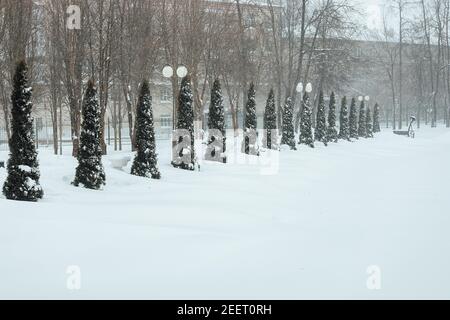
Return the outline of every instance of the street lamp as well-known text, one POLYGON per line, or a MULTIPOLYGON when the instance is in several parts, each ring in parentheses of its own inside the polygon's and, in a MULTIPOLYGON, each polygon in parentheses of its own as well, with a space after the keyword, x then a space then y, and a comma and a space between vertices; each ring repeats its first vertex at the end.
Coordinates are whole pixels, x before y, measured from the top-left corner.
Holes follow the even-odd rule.
POLYGON ((311 93, 312 91, 312 84, 310 83, 309 82, 306 86, 306 90, 305 88, 306 93, 311 93))
POLYGON ((303 83, 301 82, 297 84, 296 88, 296 92, 299 93, 303 93, 303 90, 305 90, 306 93, 311 93, 312 91, 312 85, 311 83, 307 83, 306 87, 304 88, 303 83))
MULTIPOLYGON (((163 67, 162 71, 162 75, 166 78, 172 78, 172 82, 173 80, 174 74, 174 70, 172 66, 168 64, 167 64, 163 67)), ((188 71, 187 67, 183 65, 179 65, 176 71, 176 75, 181 79, 187 76, 188 72, 188 71)), ((173 102, 172 119, 172 126, 173 130, 175 129, 176 115, 176 103, 174 95, 172 98, 173 102)))
POLYGON ((183 78, 187 76, 188 72, 188 70, 184 65, 180 65, 177 69, 176 73, 179 78, 183 78))
POLYGON ((173 69, 170 65, 166 65, 166 67, 165 65, 162 71, 162 73, 165 78, 171 78, 173 75, 173 69))
POLYGON ((299 82, 296 87, 296 91, 299 95, 300 93, 300 104, 298 107, 298 112, 295 121, 295 132, 298 132, 298 123, 300 120, 301 115, 303 108, 303 101, 304 97, 303 94, 304 90, 308 94, 312 92, 312 85, 311 83, 307 83, 305 87, 304 86, 302 82, 299 82))

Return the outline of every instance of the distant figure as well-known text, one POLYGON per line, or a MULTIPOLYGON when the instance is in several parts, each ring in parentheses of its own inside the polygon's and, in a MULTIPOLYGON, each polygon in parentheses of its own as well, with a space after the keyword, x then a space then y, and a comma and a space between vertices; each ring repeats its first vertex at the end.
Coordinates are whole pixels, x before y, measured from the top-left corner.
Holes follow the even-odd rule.
POLYGON ((407 131, 393 131, 393 133, 397 135, 401 135, 406 136, 411 138, 415 138, 415 132, 413 126, 414 122, 416 121, 416 117, 415 116, 411 116, 410 119, 410 123, 407 131))

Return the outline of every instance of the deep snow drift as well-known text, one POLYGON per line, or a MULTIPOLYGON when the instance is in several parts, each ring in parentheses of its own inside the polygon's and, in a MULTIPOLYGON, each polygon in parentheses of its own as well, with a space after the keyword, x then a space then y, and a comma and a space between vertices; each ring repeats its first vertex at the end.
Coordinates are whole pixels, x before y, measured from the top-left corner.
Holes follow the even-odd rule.
MULTIPOLYGON (((107 184, 103 191, 90 191, 71 186, 77 161, 68 155, 54 156, 50 150, 40 148, 41 182, 45 195, 40 203, 10 202, 0 195, 0 298, 147 298, 192 299, 241 298, 266 299, 331 298, 450 298, 450 169, 450 130, 443 128, 418 130, 415 140, 384 132, 369 140, 363 139, 355 143, 343 142, 326 147, 318 144, 316 150, 301 146, 298 151, 284 151, 280 154, 278 174, 262 175, 260 167, 249 164, 229 164, 203 163, 200 172, 190 172, 170 167, 169 141, 157 141, 162 180, 158 181, 132 176, 111 166, 110 159, 132 154, 128 152, 114 153, 104 158, 107 184), (81 290, 67 290, 67 267, 76 265, 81 269, 81 290), (368 266, 377 265, 381 271, 381 290, 369 290, 366 285, 368 266)), ((6 170, 0 168, 0 185, 5 181, 6 170)), ((7 153, 1 151, 0 160, 7 160, 7 153)))

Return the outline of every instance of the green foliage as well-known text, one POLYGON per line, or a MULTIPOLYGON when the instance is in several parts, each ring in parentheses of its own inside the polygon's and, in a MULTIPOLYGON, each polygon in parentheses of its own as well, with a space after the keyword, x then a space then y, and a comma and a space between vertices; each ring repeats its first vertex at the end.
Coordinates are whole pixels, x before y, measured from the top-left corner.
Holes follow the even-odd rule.
POLYGON ((281 144, 287 145, 289 146, 291 150, 296 150, 295 134, 294 130, 293 119, 293 105, 291 97, 287 97, 285 102, 285 106, 283 111, 282 132, 282 137, 281 144))
POLYGON ((78 166, 76 169, 75 180, 73 181, 73 185, 80 186, 90 189, 99 190, 105 183, 105 175, 101 159, 102 157, 102 152, 100 144, 100 110, 97 98, 97 90, 92 79, 88 83, 83 100, 82 110, 83 120, 81 127, 80 148, 78 155, 78 166))
MULTIPOLYGON (((275 98, 273 89, 271 89, 267 100, 266 105, 264 116, 264 123, 263 125, 266 133, 265 140, 265 145, 268 149, 272 149, 276 144, 277 136, 275 131, 277 128, 277 119, 275 102, 275 98), (276 134, 273 137, 272 134, 276 134)), ((295 140, 294 143, 295 146, 295 140)))
POLYGON ((319 141, 324 143, 324 145, 327 145, 327 135, 326 116, 325 105, 323 91, 321 91, 319 95, 319 102, 317 111, 316 122, 316 126, 314 136, 316 141, 319 141))
POLYGON ((33 106, 31 100, 32 92, 32 88, 28 86, 28 70, 26 62, 22 61, 17 64, 13 81, 13 91, 11 96, 12 106, 11 110, 12 120, 11 118, 12 134, 9 142, 10 152, 7 168, 7 178, 3 186, 3 193, 7 199, 14 200, 35 202, 43 197, 43 191, 39 183, 40 176, 39 167, 35 146, 33 128, 33 120, 31 113, 33 106))
POLYGON ((301 115, 300 129, 300 133, 299 144, 303 144, 314 148, 314 142, 312 130, 312 112, 310 102, 310 98, 308 93, 305 93, 303 97, 303 105, 301 115))
POLYGON ((138 176, 147 177, 155 179, 160 179, 161 177, 157 164, 157 158, 153 118, 152 105, 152 99, 149 86, 148 81, 144 80, 141 86, 136 113, 136 153, 131 170, 131 174, 138 176))
POLYGON ((328 120, 327 137, 327 141, 332 142, 338 142, 338 133, 336 127, 336 100, 334 92, 332 92, 330 98, 328 114, 328 120))
POLYGON ((357 113, 356 102, 355 98, 352 98, 351 102, 349 120, 349 135, 351 139, 357 139, 359 138, 358 131, 358 124, 357 113))

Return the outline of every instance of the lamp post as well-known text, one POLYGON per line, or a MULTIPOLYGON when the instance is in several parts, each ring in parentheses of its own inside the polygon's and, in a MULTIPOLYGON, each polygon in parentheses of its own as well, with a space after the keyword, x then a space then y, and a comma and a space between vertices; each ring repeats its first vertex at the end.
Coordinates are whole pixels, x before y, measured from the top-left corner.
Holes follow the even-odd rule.
POLYGON ((367 104, 367 107, 370 100, 370 96, 367 95, 365 96, 360 95, 358 98, 359 102, 361 102, 365 101, 365 107, 367 104))
POLYGON ((296 122, 295 120, 296 126, 296 130, 295 130, 297 133, 297 123, 299 118, 300 120, 301 110, 302 110, 303 90, 304 89, 303 84, 302 82, 299 82, 296 87, 296 92, 299 94, 300 98, 300 102, 297 115, 296 122))
POLYGON ((307 84, 304 88, 303 83, 299 82, 296 88, 296 92, 300 94, 301 95, 301 99, 303 99, 303 92, 309 93, 308 94, 312 92, 312 85, 311 83, 307 83, 307 84))
POLYGON ((370 108, 369 107, 370 96, 368 95, 367 94, 364 98, 364 99, 366 103, 366 108, 370 108))
MULTIPOLYGON (((168 64, 164 66, 162 70, 162 74, 164 77, 172 80, 172 84, 173 86, 174 76, 174 68, 168 64)), ((176 75, 181 79, 187 76, 188 72, 188 71, 187 67, 183 65, 179 65, 176 71, 176 75)), ((175 97, 176 96, 172 95, 173 106, 172 115, 172 127, 173 131, 175 129, 176 115, 176 104, 175 97)), ((172 89, 172 94, 173 92, 173 87, 172 89)))
POLYGON ((296 91, 300 96, 300 105, 295 122, 295 132, 297 132, 298 134, 299 125, 298 125, 301 118, 301 114, 303 109, 303 92, 310 93, 312 92, 312 87, 311 83, 307 83, 305 87, 302 82, 299 82, 296 87, 296 91))
POLYGON ((313 88, 312 89, 312 85, 313 84, 309 83, 306 85, 305 92, 309 94, 310 93, 312 92, 313 88))
POLYGON ((301 94, 303 91, 303 84, 304 83, 300 82, 297 84, 296 91, 297 93, 301 94))

